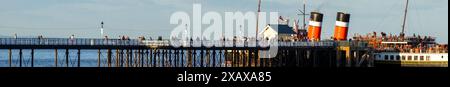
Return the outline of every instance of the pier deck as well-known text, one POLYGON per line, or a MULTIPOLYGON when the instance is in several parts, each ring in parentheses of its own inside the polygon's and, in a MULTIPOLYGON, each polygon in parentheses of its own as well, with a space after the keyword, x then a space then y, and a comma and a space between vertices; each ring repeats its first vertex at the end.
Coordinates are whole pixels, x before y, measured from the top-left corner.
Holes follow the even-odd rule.
MULTIPOLYGON (((98 50, 98 67, 328 67, 355 66, 364 65, 359 61, 350 60, 351 55, 346 55, 341 59, 341 50, 338 49, 339 43, 331 41, 313 42, 278 42, 274 45, 256 45, 255 42, 218 41, 212 41, 204 42, 200 41, 196 42, 185 42, 179 47, 171 45, 169 41, 142 41, 133 39, 129 40, 111 39, 99 39, 81 38, 77 39, 57 38, 0 38, 0 49, 5 49, 9 50, 9 61, 10 67, 13 67, 11 60, 12 50, 19 50, 20 62, 20 67, 34 67, 34 50, 47 49, 55 49, 55 60, 58 60, 58 50, 65 50, 66 59, 66 63, 65 67, 69 67, 69 58, 69 49, 73 50, 77 50, 78 66, 80 68, 81 54, 80 50, 98 50), (22 66, 23 49, 31 50, 31 62, 30 66, 22 66), (267 51, 273 47, 277 47, 277 55, 270 58, 265 58, 270 54, 263 51, 267 51), (106 50, 106 59, 99 56, 102 54, 101 50, 106 50), (208 44, 215 44, 219 46, 206 46, 201 43, 208 44), (102 64, 101 60, 107 60, 106 64, 102 64)), ((370 53, 370 50, 362 49, 364 50, 348 51, 349 52, 357 52, 360 54, 365 54, 370 53)), ((58 63, 55 63, 54 67, 58 67, 58 63)), ((357 60, 359 55, 354 55, 357 60)))

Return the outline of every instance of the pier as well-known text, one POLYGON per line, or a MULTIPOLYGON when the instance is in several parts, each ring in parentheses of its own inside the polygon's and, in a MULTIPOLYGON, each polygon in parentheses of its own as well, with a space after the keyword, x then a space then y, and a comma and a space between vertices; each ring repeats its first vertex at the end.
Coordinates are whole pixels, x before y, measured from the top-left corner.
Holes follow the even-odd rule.
MULTIPOLYGON (((366 43, 344 42, 329 41, 313 42, 277 42, 278 54, 272 58, 264 58, 270 53, 264 52, 270 49, 270 47, 262 47, 255 44, 255 42, 218 41, 209 41, 210 43, 227 44, 232 46, 220 46, 206 47, 202 45, 198 47, 186 46, 175 47, 170 45, 170 41, 142 41, 135 39, 128 40, 114 39, 102 39, 80 38, 76 39, 58 38, 0 38, 0 49, 8 50, 8 61, 9 67, 34 67, 34 61, 40 59, 33 56, 39 53, 35 50, 54 50, 54 57, 55 62, 53 67, 80 67, 83 59, 81 50, 96 50, 97 54, 97 67, 369 67, 373 66, 373 59, 372 50, 368 47, 366 43), (19 62, 18 66, 12 62, 13 50, 18 50, 19 62), (30 62, 23 63, 23 54, 31 54, 30 62), (58 55, 64 55, 64 62, 62 63, 57 61, 61 59, 58 55), (30 53, 23 52, 23 50, 31 50, 30 53), (76 54, 75 59, 72 58, 75 56, 68 56, 71 54, 76 54), (70 66, 71 62, 75 65, 70 66), (243 44, 239 47, 237 44, 243 44), (62 50, 63 54, 59 54, 62 50), (106 56, 101 55, 106 54, 106 56)), ((201 44, 201 42, 189 42, 188 45, 201 44)))

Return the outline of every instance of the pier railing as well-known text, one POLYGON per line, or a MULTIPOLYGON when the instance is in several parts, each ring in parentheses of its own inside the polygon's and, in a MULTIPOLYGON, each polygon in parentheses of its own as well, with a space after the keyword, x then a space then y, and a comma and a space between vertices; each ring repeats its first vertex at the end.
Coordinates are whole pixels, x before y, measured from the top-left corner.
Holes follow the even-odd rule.
MULTIPOLYGON (((211 46, 220 47, 268 47, 274 45, 281 47, 317 47, 315 46, 324 47, 331 47, 336 45, 336 43, 334 42, 291 42, 282 42, 272 43, 261 41, 262 42, 250 41, 182 41, 174 43, 182 47, 203 46, 208 46, 213 47, 211 46)), ((148 46, 172 46, 171 43, 173 42, 166 40, 168 41, 143 41, 144 44, 148 46)))
MULTIPOLYGON (((74 39, 62 38, 0 38, 0 45, 25 45, 48 46, 70 46, 74 45, 81 46, 173 46, 171 41, 167 40, 142 40, 132 39, 128 40, 114 39, 101 39, 79 38, 74 39)), ((180 41, 176 43, 178 43, 180 47, 206 46, 225 47, 267 47, 271 46, 276 45, 280 47, 328 47, 337 46, 337 42, 330 41, 316 42, 283 42, 271 43, 263 41, 255 42, 257 41, 184 41, 180 41)))
POLYGON ((336 44, 338 46, 347 46, 356 47, 360 47, 364 48, 365 47, 369 47, 369 46, 368 42, 360 41, 349 41, 351 42, 345 41, 337 41, 336 44))
POLYGON ((106 45, 125 46, 130 45, 143 45, 143 43, 141 43, 137 40, 132 39, 130 40, 111 39, 97 39, 79 38, 75 39, 59 38, 44 38, 40 39, 36 38, 0 38, 0 45, 93 45, 97 46, 106 45))

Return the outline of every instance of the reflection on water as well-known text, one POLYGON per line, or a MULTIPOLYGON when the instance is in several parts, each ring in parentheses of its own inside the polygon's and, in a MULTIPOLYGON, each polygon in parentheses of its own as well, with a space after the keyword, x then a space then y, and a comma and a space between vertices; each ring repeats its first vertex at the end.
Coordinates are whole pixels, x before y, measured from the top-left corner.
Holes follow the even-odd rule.
MULTIPOLYGON (((55 50, 35 50, 34 59, 34 67, 55 67, 55 50)), ((80 66, 83 67, 96 67, 98 66, 97 61, 98 63, 98 50, 81 50, 81 59, 80 66)), ((22 63, 22 67, 31 67, 31 50, 23 50, 22 63)), ((9 67, 8 58, 8 50, 0 50, 0 67, 9 67)), ((66 65, 66 59, 65 50, 59 48, 58 53, 58 59, 57 63, 58 67, 65 67, 66 65)), ((69 50, 69 67, 77 67, 77 50, 69 50)), ((19 50, 12 50, 12 58, 11 62, 13 67, 18 67, 20 66, 19 62, 20 59, 19 54, 19 50)), ((101 56, 100 54, 101 60, 101 66, 104 67, 108 66, 107 63, 107 50, 101 50, 101 56)), ((217 50, 215 66, 223 65, 223 63, 224 62, 220 63, 217 61, 224 61, 224 55, 219 55, 217 50), (218 59, 221 58, 223 59, 218 59)), ((200 51, 197 51, 196 61, 197 65, 195 66, 200 66, 200 51)), ((116 59, 115 49, 114 51, 113 49, 112 60, 112 66, 114 66, 116 59)), ((185 55, 183 61, 184 61, 183 66, 187 66, 186 61, 187 61, 186 54, 189 52, 184 51, 185 55)), ((208 62, 213 63, 212 55, 212 51, 211 54, 211 58, 208 62)), ((178 59, 178 64, 181 64, 182 59, 178 59)), ((174 55, 171 55, 172 58, 175 58, 174 55)), ((204 59, 204 63, 208 61, 204 59)), ((209 56, 204 56, 205 59, 209 56)), ((168 58, 167 59, 164 61, 168 61, 168 58)), ((172 63, 171 65, 176 65, 172 63)), ((169 55, 165 56, 169 57, 169 55)), ((146 59, 143 61, 147 61, 146 59)), ((171 60, 174 61, 174 59, 171 60)), ((125 58, 125 53, 124 56, 125 58)), ((135 58, 137 57, 132 57, 135 58)))

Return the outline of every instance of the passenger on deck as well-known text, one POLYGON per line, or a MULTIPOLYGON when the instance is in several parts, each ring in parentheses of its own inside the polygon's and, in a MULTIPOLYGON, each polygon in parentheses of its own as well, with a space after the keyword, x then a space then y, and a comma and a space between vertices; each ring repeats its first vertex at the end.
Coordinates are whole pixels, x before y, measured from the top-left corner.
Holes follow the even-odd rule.
POLYGON ((128 36, 125 36, 125 40, 130 40, 128 36))
POLYGON ((104 36, 104 45, 109 45, 109 41, 107 40, 109 40, 108 36, 104 36))
POLYGON ((43 44, 41 43, 43 38, 43 37, 44 36, 40 35, 38 37, 38 44, 43 44))
POLYGON ((69 43, 71 46, 74 42, 75 37, 76 36, 72 35, 69 37, 69 41, 70 41, 69 43))
POLYGON ((73 38, 74 40, 74 35, 72 35, 68 38, 72 40, 73 38))
POLYGON ((16 32, 14 35, 14 39, 17 39, 18 37, 16 32))

